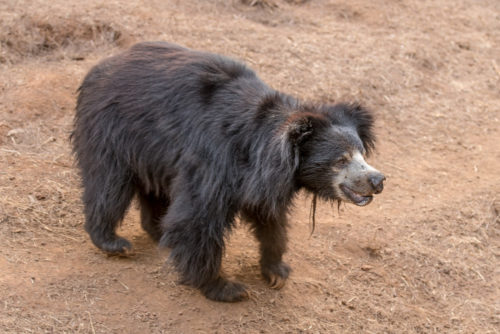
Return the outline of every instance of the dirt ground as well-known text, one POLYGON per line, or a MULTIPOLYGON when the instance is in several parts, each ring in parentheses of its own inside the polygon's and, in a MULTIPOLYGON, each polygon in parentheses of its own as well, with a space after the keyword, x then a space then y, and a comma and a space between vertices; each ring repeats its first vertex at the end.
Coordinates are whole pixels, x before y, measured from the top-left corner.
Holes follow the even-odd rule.
POLYGON ((500 333, 500 2, 496 0, 381 0, 239 1, 154 0, 146 1, 0 0, 0 333, 500 333), (224 261, 224 271, 247 285, 253 298, 245 303, 227 304, 208 301, 196 290, 177 284, 177 275, 165 261, 169 251, 160 251, 140 228, 136 205, 132 207, 119 233, 133 241, 136 253, 132 258, 107 257, 92 245, 83 229, 81 191, 68 140, 72 125, 77 87, 86 73, 97 61, 142 40, 164 40, 243 59, 271 86, 304 99, 327 102, 356 100, 373 109, 377 119, 378 150, 369 162, 388 175, 385 191, 366 207, 318 205, 316 232, 310 237, 310 197, 299 195, 291 219, 290 249, 285 257, 294 270, 283 291, 269 289, 259 275, 257 245, 243 223, 231 237, 224 261))

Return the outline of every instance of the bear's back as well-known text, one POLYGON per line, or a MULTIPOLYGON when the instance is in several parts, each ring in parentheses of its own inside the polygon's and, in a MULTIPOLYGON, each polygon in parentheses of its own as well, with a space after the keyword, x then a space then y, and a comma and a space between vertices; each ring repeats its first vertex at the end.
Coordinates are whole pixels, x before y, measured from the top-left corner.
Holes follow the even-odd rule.
MULTIPOLYGON (((253 162, 253 155, 262 151, 254 144, 267 145, 273 129, 281 120, 281 115, 272 115, 266 123, 261 120, 266 117, 258 107, 266 97, 277 93, 261 81, 254 72, 241 63, 223 56, 190 50, 173 44, 158 42, 139 43, 122 54, 106 59, 91 70, 80 87, 75 124, 76 150, 79 146, 113 154, 119 162, 128 166, 143 178, 164 173, 169 180, 183 170, 203 168, 205 172, 197 175, 212 175, 208 170, 216 171, 222 175, 232 173, 253 162), (91 143, 81 145, 77 141, 91 143), (154 171, 163 168, 162 172, 154 171)), ((159 180, 150 180, 146 183, 154 183, 159 180)))

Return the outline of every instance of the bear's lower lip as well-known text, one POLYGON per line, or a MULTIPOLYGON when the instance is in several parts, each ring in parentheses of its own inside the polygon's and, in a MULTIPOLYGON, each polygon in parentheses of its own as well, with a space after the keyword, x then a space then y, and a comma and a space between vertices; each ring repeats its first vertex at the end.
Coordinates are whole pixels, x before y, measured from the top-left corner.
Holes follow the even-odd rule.
POLYGON ((358 193, 344 185, 340 185, 340 188, 343 192, 352 202, 353 203, 359 206, 364 206, 368 204, 372 201, 373 197, 372 195, 364 196, 358 193))

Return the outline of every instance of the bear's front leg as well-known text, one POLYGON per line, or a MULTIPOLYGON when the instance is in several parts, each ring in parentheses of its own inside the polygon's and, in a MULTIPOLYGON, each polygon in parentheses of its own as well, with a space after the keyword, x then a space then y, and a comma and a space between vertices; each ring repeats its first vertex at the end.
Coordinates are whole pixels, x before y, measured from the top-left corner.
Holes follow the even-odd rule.
POLYGON ((159 245, 171 248, 170 257, 181 276, 181 282, 199 289, 207 298, 217 301, 230 302, 235 302, 248 299, 249 295, 244 285, 230 281, 221 275, 221 264, 224 247, 224 230, 227 223, 222 217, 227 219, 227 215, 220 215, 216 213, 210 213, 210 210, 195 210, 188 204, 187 198, 177 198, 172 204, 167 214, 163 219, 163 234, 159 245))
POLYGON ((287 248, 287 229, 288 225, 285 213, 280 218, 266 218, 261 215, 249 211, 243 213, 243 217, 251 222, 255 234, 260 244, 260 251, 261 257, 260 262, 261 268, 261 272, 264 278, 272 288, 281 289, 285 284, 291 270, 289 265, 282 261, 282 257, 287 248))
POLYGON ((214 280, 209 280, 199 287, 201 292, 209 299, 217 301, 228 302, 236 302, 245 300, 249 298, 249 294, 243 284, 236 282, 230 281, 220 275, 214 280))

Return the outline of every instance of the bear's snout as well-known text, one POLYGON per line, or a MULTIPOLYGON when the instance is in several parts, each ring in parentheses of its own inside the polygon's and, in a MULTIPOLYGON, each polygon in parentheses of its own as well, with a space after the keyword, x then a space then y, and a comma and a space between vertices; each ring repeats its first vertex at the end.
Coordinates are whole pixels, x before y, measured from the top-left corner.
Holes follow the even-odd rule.
POLYGON ((371 173, 368 178, 370 184, 373 189, 375 194, 378 194, 382 192, 384 187, 384 181, 386 180, 385 176, 381 173, 377 172, 378 173, 371 173))
POLYGON ((355 152, 352 156, 350 163, 340 172, 337 175, 334 181, 334 186, 337 187, 340 198, 347 201, 355 204, 359 206, 363 206, 369 204, 373 198, 373 194, 378 194, 382 192, 384 187, 385 176, 367 163, 359 152, 355 152))

